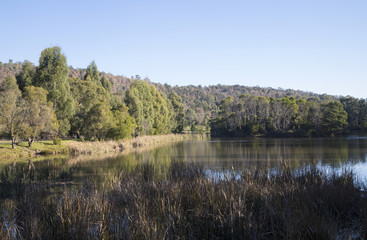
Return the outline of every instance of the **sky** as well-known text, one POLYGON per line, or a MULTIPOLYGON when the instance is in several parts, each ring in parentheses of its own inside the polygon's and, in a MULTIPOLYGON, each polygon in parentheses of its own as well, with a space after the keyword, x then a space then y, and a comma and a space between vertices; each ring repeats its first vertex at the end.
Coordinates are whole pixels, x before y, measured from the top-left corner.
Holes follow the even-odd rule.
POLYGON ((265 0, 240 1, 226 0, 166 0, 94 1, 16 0, 8 1, 2 0, 0 11, 1 28, 0 47, 0 62, 29 60, 37 65, 41 50, 58 45, 67 58, 68 64, 76 68, 86 68, 94 59, 100 71, 128 77, 138 75, 149 78, 152 82, 165 83, 172 85, 241 85, 292 89, 337 95, 349 95, 360 98, 367 98, 367 0, 305 0, 301 1, 265 0))

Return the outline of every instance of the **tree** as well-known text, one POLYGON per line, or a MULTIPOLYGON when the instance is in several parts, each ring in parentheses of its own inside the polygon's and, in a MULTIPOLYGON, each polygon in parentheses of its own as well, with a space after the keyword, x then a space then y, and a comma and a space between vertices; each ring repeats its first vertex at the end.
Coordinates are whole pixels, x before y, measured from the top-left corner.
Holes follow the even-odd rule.
POLYGON ((18 85, 20 90, 23 91, 24 88, 33 84, 33 82, 35 75, 35 67, 31 62, 27 61, 23 62, 22 71, 16 76, 17 82, 18 85))
POLYGON ((154 86, 151 86, 151 90, 153 105, 154 120, 153 125, 153 134, 163 134, 168 133, 169 129, 168 123, 170 118, 169 113, 167 106, 167 102, 165 100, 161 95, 156 89, 154 86))
POLYGON ((185 111, 184 106, 182 102, 182 98, 179 96, 178 96, 176 92, 173 91, 169 94, 168 99, 171 101, 173 109, 173 119, 174 125, 172 128, 172 132, 177 133, 182 133, 182 132, 184 128, 185 115, 185 111))
POLYGON ((86 74, 84 78, 86 80, 92 81, 96 83, 99 83, 99 72, 96 65, 95 61, 93 61, 88 65, 87 69, 86 74))
POLYGON ((0 85, 0 125, 3 130, 11 137, 12 147, 14 150, 17 139, 19 136, 20 130, 19 128, 23 122, 25 118, 23 114, 23 109, 24 105, 21 97, 21 93, 16 83, 16 80, 14 76, 7 76, 0 85))
POLYGON ((94 106, 102 102, 106 103, 110 101, 110 95, 103 87, 92 81, 86 81, 78 79, 70 78, 69 77, 69 81, 71 86, 71 94, 74 100, 75 106, 75 114, 71 120, 71 134, 74 134, 80 137, 82 132, 86 133, 90 127, 85 123, 88 117, 92 116, 89 112, 94 106))
POLYGON ((68 80, 68 68, 65 56, 61 53, 61 49, 58 47, 51 47, 53 48, 48 48, 42 51, 39 61, 39 65, 36 71, 35 86, 42 87, 48 91, 47 100, 53 103, 53 107, 57 118, 59 122, 59 133, 62 135, 66 135, 70 129, 70 120, 74 113, 75 112, 73 99, 70 93, 70 88, 68 80))
POLYGON ((47 91, 39 87, 29 86, 24 88, 23 97, 26 107, 24 110, 25 112, 25 120, 22 126, 23 134, 28 140, 29 147, 31 147, 35 139, 39 136, 41 132, 46 133, 50 133, 52 134, 58 131, 58 126, 55 114, 52 107, 52 103, 47 102, 47 91))
POLYGON ((112 85, 110 80, 104 75, 103 76, 101 80, 101 83, 104 88, 105 88, 108 93, 110 93, 112 88, 112 85))
POLYGON ((127 106, 128 106, 130 115, 135 119, 137 126, 138 126, 136 130, 137 134, 147 135, 147 134, 151 135, 154 134, 153 123, 154 125, 154 112, 152 92, 150 87, 147 82, 138 79, 134 81, 134 82, 126 93, 125 101, 127 106))
POLYGON ((323 131, 327 134, 329 134, 334 135, 334 134, 342 132, 348 125, 347 120, 348 118, 347 113, 344 109, 342 104, 340 102, 336 101, 331 101, 327 103, 322 105, 322 110, 323 114, 322 121, 322 125, 323 131))
POLYGON ((109 137, 116 140, 120 139, 124 139, 131 138, 137 126, 135 122, 134 118, 131 117, 128 111, 128 109, 125 105, 121 105, 112 110, 112 112, 114 120, 114 124, 112 128, 110 130, 109 137))
POLYGON ((110 131, 114 126, 114 121, 112 113, 109 105, 105 102, 101 102, 93 106, 88 113, 86 118, 84 122, 86 127, 83 130, 82 134, 88 138, 90 139, 93 137, 97 138, 99 141, 104 140, 108 137, 108 134, 110 131))
POLYGON ((360 103, 358 100, 358 99, 348 96, 346 97, 342 97, 340 100, 340 101, 343 105, 343 107, 347 113, 348 117, 348 125, 350 129, 357 130, 361 129, 362 118, 361 113, 360 103))

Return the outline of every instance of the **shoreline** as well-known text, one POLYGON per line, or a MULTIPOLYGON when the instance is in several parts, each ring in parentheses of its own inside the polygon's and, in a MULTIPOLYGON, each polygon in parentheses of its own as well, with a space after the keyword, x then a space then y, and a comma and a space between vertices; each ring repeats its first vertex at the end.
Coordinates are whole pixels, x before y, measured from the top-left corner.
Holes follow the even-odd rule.
POLYGON ((75 140, 66 140, 62 141, 61 145, 56 145, 52 144, 52 141, 38 141, 34 143, 32 147, 28 147, 27 143, 25 142, 20 143, 15 149, 11 149, 11 145, 10 141, 0 141, 0 164, 5 164, 15 162, 29 161, 29 159, 36 160, 39 158, 50 156, 59 156, 72 157, 97 155, 100 156, 102 155, 107 156, 119 154, 128 154, 136 151, 140 151, 153 148, 165 143, 168 143, 191 140, 198 140, 207 138, 207 135, 197 134, 167 134, 169 135, 164 135, 142 136, 130 139, 121 140, 97 141, 87 141, 83 142, 75 140))

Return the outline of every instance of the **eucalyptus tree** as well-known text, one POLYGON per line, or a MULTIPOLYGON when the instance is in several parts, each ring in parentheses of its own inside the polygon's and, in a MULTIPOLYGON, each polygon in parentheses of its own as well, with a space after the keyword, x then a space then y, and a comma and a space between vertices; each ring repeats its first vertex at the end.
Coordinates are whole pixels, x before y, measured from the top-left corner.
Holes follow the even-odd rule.
POLYGON ((25 60, 22 66, 22 71, 16 76, 17 82, 18 85, 20 90, 23 91, 24 88, 28 86, 31 86, 33 83, 35 76, 36 67, 30 62, 25 60))
POLYGON ((54 135, 58 129, 58 125, 57 120, 55 114, 53 110, 52 103, 47 102, 47 91, 43 88, 31 86, 24 87, 23 98, 26 108, 24 109, 25 113, 25 120, 22 126, 22 131, 23 137, 27 138, 29 147, 31 147, 36 138, 42 133, 54 135))
POLYGON ((171 104, 173 108, 173 112, 172 116, 173 120, 172 119, 173 124, 172 128, 172 132, 176 133, 180 133, 182 132, 184 128, 185 112, 184 103, 183 105, 182 99, 175 91, 171 91, 171 92, 168 96, 168 98, 171 102, 171 104))
POLYGON ((110 129, 114 127, 114 120, 110 105, 106 102, 104 101, 98 103, 93 106, 87 114, 86 118, 84 121, 84 123, 86 127, 82 129, 82 133, 84 137, 85 136, 90 139, 94 137, 98 139, 99 141, 104 140, 106 140, 110 131, 110 129))
POLYGON ((163 134, 168 133, 170 129, 168 125, 170 117, 169 112, 166 101, 154 86, 150 86, 151 90, 153 105, 153 115, 154 113, 153 122, 153 134, 163 134))
POLYGON ((92 113, 89 113, 94 106, 103 102, 104 105, 109 104, 110 100, 110 94, 101 86, 95 82, 82 80, 81 79, 69 78, 71 89, 71 94, 74 100, 75 106, 75 114, 71 121, 71 134, 76 135, 81 138, 82 131, 85 135, 91 127, 86 123, 90 120, 86 119, 92 117, 92 113))
POLYGON ((344 109, 342 104, 338 101, 331 101, 322 105, 322 110, 323 114, 322 121, 322 125, 323 131, 327 134, 333 135, 337 133, 341 133, 348 126, 348 122, 347 121, 348 117, 347 113, 344 109))
POLYGON ((74 114, 75 110, 74 105, 74 101, 72 97, 70 92, 70 88, 68 80, 68 68, 65 56, 61 52, 60 47, 51 47, 53 48, 48 48, 42 51, 39 61, 39 65, 36 70, 35 86, 42 87, 48 91, 47 100, 53 103, 53 107, 57 118, 59 122, 59 135, 66 135, 70 129, 70 119, 74 114))
POLYGON ((153 123, 154 125, 154 110, 152 92, 150 87, 147 82, 138 79, 133 82, 130 88, 126 93, 125 100, 127 107, 128 105, 130 115, 135 119, 137 126, 136 133, 139 135, 150 135, 154 134, 153 123))
POLYGON ((110 80, 104 75, 103 76, 101 80, 101 83, 103 87, 104 87, 106 91, 110 93, 112 88, 112 84, 110 80))
POLYGON ((19 127, 21 126, 25 119, 24 112, 24 104, 21 97, 21 92, 19 89, 14 76, 7 76, 0 85, 0 127, 11 139, 12 148, 14 149, 17 140, 19 139, 20 129, 19 127))
POLYGON ((99 74, 99 70, 98 72, 97 66, 95 62, 96 61, 92 61, 88 66, 86 72, 86 74, 84 78, 85 80, 92 81, 96 83, 99 83, 100 81, 99 74))

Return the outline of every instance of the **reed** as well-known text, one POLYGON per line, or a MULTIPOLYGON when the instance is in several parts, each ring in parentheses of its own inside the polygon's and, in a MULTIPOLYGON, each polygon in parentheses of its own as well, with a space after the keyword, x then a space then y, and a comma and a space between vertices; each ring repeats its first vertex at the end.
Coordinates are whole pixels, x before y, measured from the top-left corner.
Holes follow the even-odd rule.
POLYGON ((101 189, 89 181, 84 182, 80 188, 68 188, 56 189, 47 184, 24 182, 11 185, 15 188, 22 187, 22 195, 14 195, 10 207, 1 200, 2 213, 0 217, 0 236, 5 239, 334 239, 367 238, 367 205, 365 188, 351 172, 327 174, 316 169, 304 169, 300 171, 292 171, 286 168, 276 173, 242 170, 241 175, 229 174, 221 178, 214 178, 205 174, 205 169, 199 166, 189 167, 182 163, 173 163, 167 178, 157 180, 152 176, 151 165, 142 165, 138 171, 127 173, 122 172, 115 176, 101 189))
POLYGON ((135 151, 143 149, 150 149, 157 146, 162 144, 182 141, 204 139, 206 138, 206 135, 202 135, 198 134, 194 135, 188 134, 170 134, 166 135, 140 136, 135 138, 123 140, 97 141, 78 142, 74 141, 68 143, 69 152, 75 156, 88 154, 86 155, 112 155, 118 153, 124 152, 124 154, 128 154, 135 151))

